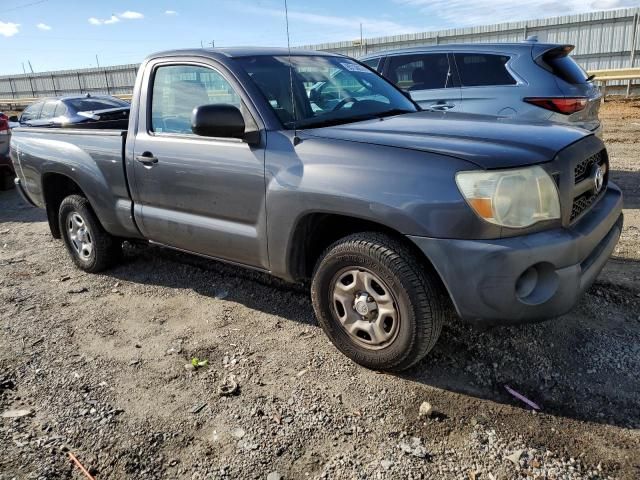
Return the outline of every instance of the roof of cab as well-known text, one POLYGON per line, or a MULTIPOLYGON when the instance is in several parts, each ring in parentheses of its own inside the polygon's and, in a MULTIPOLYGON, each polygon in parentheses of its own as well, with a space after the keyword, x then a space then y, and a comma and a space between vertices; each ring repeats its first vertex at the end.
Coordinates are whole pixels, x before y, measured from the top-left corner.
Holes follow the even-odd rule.
MULTIPOLYGON (((146 60, 157 59, 157 58, 177 56, 208 56, 215 57, 222 56, 230 58, 253 56, 285 56, 289 54, 288 48, 266 47, 227 47, 229 48, 201 49, 183 49, 164 51, 155 53, 148 56, 146 60)), ((342 56, 342 55, 319 51, 298 49, 292 48, 291 55, 320 56, 342 56)))

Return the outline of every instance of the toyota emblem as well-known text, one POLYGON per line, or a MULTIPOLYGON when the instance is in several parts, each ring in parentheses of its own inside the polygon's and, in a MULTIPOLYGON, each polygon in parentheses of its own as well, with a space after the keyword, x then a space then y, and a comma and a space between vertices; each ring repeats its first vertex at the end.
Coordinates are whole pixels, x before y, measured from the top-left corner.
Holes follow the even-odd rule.
POLYGON ((594 184, 594 190, 596 194, 600 193, 603 187, 604 183, 604 171, 602 167, 603 166, 599 166, 595 169, 594 178, 593 176, 594 184))

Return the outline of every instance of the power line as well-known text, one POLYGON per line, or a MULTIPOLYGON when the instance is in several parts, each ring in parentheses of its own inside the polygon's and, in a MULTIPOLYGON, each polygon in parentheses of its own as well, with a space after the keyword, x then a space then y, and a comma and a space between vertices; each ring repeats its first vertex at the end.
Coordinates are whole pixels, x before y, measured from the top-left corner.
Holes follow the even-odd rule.
POLYGON ((4 13, 16 10, 33 6, 34 6, 45 2, 49 0, 38 0, 33 2, 2 10, 3 14, 4 13))

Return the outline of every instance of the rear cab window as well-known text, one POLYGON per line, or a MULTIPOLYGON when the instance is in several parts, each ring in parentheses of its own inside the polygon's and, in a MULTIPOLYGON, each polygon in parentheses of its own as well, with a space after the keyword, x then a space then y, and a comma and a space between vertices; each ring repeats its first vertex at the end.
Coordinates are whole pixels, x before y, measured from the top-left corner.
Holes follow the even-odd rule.
POLYGON ((490 86, 514 85, 518 82, 515 79, 509 72, 506 66, 510 58, 506 55, 465 52, 453 54, 460 79, 461 87, 490 86))
POLYGON ((569 83, 574 85, 585 84, 589 81, 587 73, 569 56, 564 52, 556 52, 552 51, 547 53, 543 57, 544 62, 547 64, 554 74, 569 83))
POLYGON ((388 64, 385 75, 389 80, 400 88, 409 91, 450 88, 455 86, 447 53, 430 53, 426 54, 398 55, 389 57, 388 64))

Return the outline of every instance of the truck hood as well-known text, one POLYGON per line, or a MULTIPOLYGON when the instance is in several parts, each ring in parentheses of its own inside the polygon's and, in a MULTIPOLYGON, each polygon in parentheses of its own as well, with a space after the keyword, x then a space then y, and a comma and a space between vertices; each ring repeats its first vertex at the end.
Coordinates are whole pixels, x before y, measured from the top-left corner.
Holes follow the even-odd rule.
POLYGON ((357 142, 425 151, 446 155, 469 161, 484 169, 508 168, 536 164, 551 161, 560 150, 591 134, 587 130, 550 123, 520 123, 500 117, 459 113, 422 111, 413 113, 328 127, 304 130, 308 135, 324 138, 357 142))

